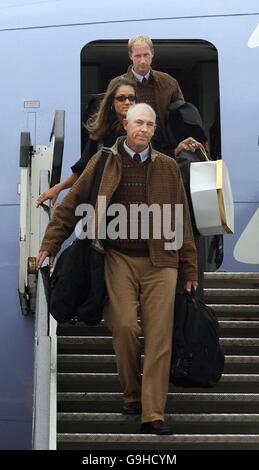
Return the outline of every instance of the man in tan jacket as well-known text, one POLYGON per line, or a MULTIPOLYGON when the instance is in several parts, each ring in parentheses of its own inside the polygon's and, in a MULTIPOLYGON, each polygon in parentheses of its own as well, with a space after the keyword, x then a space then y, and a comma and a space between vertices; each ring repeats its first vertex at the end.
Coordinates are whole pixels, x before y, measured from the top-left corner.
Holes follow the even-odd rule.
MULTIPOLYGON (((104 311, 104 320, 111 331, 117 359, 117 368, 123 392, 122 412, 126 414, 141 414, 141 432, 160 435, 173 433, 172 428, 164 423, 164 415, 169 383, 169 373, 171 357, 174 303, 177 275, 184 281, 186 290, 197 287, 196 251, 193 239, 188 207, 183 185, 178 167, 174 160, 152 149, 150 142, 155 130, 156 115, 152 108, 146 104, 137 104, 129 109, 124 125, 128 136, 119 138, 112 148, 106 162, 98 196, 105 196, 108 209, 114 204, 123 204, 127 235, 118 239, 111 236, 105 241, 105 277, 109 300, 104 311), (180 227, 181 234, 179 247, 170 244, 177 229, 177 221, 172 220, 169 237, 163 232, 160 237, 155 236, 159 219, 149 218, 150 234, 144 238, 137 224, 137 236, 131 237, 131 223, 136 223, 136 219, 132 220, 132 207, 138 204, 163 210, 164 206, 169 207, 174 212, 175 205, 180 205, 183 209, 180 227), (141 377, 141 349, 139 341, 141 330, 137 316, 137 307, 140 303, 141 309, 141 325, 144 336, 144 361, 143 374, 141 377)), ((71 234, 78 220, 75 211, 79 204, 88 202, 97 163, 101 155, 100 150, 90 161, 81 176, 55 211, 52 221, 48 225, 37 259, 38 269, 47 256, 54 257, 65 239, 71 234)), ((98 224, 96 224, 93 245, 97 250, 104 250, 98 238, 98 224)))

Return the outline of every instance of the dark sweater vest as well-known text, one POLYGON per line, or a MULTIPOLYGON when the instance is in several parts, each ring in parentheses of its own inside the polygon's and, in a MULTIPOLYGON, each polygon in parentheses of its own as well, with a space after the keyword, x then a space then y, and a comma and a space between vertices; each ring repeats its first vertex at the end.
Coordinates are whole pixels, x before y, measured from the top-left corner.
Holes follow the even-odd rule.
POLYGON ((165 139, 161 128, 161 124, 159 120, 158 109, 159 103, 156 102, 155 95, 155 84, 154 79, 152 75, 150 75, 149 79, 143 83, 141 82, 137 82, 137 88, 138 102, 143 102, 148 104, 155 110, 157 117, 157 125, 154 137, 152 138, 152 142, 153 148, 158 149, 156 150, 162 151, 163 149, 165 139))
MULTIPOLYGON (((149 256, 149 252, 147 240, 141 240, 141 232, 140 215, 138 218, 138 239, 130 239, 130 204, 147 204, 146 193, 146 187, 147 171, 150 158, 139 164, 133 161, 130 155, 125 150, 123 146, 120 150, 120 154, 122 161, 122 177, 120 183, 111 200, 111 204, 119 203, 125 207, 127 212, 127 239, 120 239, 112 240, 107 238, 105 245, 130 256, 149 256)), ((114 217, 107 217, 107 224, 109 224, 114 217)))
POLYGON ((143 102, 149 104, 155 111, 157 114, 157 109, 155 97, 155 93, 154 80, 152 76, 150 76, 150 78, 143 83, 138 81, 137 86, 138 102, 143 102))

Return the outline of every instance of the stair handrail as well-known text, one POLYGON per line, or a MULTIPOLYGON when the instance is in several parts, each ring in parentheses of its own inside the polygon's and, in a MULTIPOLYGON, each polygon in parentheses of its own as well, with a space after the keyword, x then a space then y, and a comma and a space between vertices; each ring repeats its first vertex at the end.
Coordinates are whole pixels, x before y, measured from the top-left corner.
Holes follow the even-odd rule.
POLYGON ((19 282, 19 294, 21 310, 24 315, 35 314, 34 359, 33 406, 32 441, 32 448, 36 450, 56 450, 56 403, 57 391, 56 380, 57 358, 57 339, 56 332, 57 322, 49 315, 48 302, 49 268, 46 260, 38 273, 36 267, 36 257, 41 245, 41 242, 50 219, 51 213, 49 205, 44 204, 37 208, 36 203, 39 195, 47 191, 60 180, 62 165, 65 130, 65 110, 56 110, 51 133, 49 146, 43 145, 32 146, 29 132, 22 132, 20 144, 20 174, 21 178, 19 192, 21 198, 20 205, 19 282))
MULTIPOLYGON (((49 269, 46 259, 38 273, 37 291, 35 317, 35 336, 34 379, 33 406, 33 419, 32 448, 35 450, 56 450, 56 437, 57 433, 56 426, 56 405, 57 383, 56 377, 57 365, 57 340, 56 329, 57 323, 49 313, 48 304, 48 293, 49 269)), ((42 240, 49 221, 49 207, 45 204, 39 207, 40 241, 42 240)), ((48 170, 41 170, 40 175, 40 193, 49 189, 49 181, 50 175, 48 170)))
POLYGON ((49 178, 49 188, 60 181, 62 166, 65 131, 65 110, 56 110, 50 138, 50 145, 41 145, 31 146, 30 132, 22 132, 20 144, 20 183, 19 187, 20 201, 20 220, 19 265, 19 296, 21 308, 21 312, 26 315, 35 313, 36 290, 36 275, 35 262, 39 246, 39 210, 36 206, 36 202, 39 195, 39 177, 41 170, 48 170, 50 175, 49 178))

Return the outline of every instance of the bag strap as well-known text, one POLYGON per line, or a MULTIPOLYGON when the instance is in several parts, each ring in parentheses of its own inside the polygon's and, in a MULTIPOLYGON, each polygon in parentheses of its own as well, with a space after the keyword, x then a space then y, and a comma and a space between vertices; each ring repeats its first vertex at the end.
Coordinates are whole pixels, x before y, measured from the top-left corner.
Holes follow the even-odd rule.
POLYGON ((96 202, 100 185, 104 169, 105 164, 108 156, 110 155, 111 151, 111 149, 107 147, 103 147, 102 150, 100 160, 98 161, 93 185, 91 192, 90 199, 90 203, 94 208, 96 203, 96 202))

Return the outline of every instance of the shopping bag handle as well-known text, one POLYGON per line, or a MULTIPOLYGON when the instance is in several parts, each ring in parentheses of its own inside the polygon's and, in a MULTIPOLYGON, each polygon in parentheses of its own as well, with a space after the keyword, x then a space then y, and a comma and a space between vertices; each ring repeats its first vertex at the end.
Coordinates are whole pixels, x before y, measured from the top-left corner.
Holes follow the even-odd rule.
POLYGON ((199 150, 204 157, 206 161, 210 161, 210 160, 207 155, 205 151, 202 147, 199 147, 199 150))

